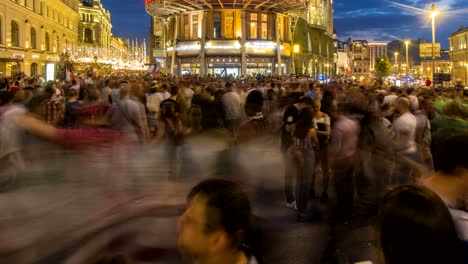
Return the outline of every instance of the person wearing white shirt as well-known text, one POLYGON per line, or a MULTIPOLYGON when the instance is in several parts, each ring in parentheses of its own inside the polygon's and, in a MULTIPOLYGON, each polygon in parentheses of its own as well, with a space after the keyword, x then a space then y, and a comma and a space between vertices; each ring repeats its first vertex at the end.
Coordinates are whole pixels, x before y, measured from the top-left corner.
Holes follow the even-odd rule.
POLYGON ((386 104, 391 105, 389 106, 394 106, 397 98, 399 97, 396 95, 397 89, 396 87, 391 87, 390 92, 390 94, 384 97, 384 99, 383 103, 386 104))
MULTIPOLYGON (((414 161, 418 161, 420 160, 416 142, 417 119, 410 111, 411 104, 410 100, 406 97, 401 97, 396 100, 396 108, 401 115, 393 123, 393 137, 397 154, 401 155, 402 158, 407 158, 414 161)), ((399 183, 408 183, 410 180, 412 172, 412 168, 404 162, 399 162, 399 170, 397 175, 399 183)))
POLYGON ((228 82, 225 85, 227 92, 223 95, 221 99, 225 113, 225 118, 227 123, 227 127, 231 132, 234 136, 237 135, 240 125, 242 113, 241 108, 241 99, 238 93, 232 90, 232 83, 228 82))

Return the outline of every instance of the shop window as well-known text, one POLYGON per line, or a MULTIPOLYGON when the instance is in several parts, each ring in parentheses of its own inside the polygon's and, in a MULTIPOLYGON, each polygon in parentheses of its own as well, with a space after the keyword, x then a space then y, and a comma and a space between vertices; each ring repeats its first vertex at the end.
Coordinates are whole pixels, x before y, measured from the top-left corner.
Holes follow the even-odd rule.
POLYGON ((226 12, 225 15, 225 38, 229 39, 233 39, 234 37, 234 12, 226 12))
POLYGON ((220 12, 217 12, 213 13, 213 22, 214 26, 213 31, 213 37, 216 39, 222 38, 221 37, 222 21, 222 17, 220 12))
POLYGON ((198 31, 199 29, 198 14, 193 14, 192 17, 192 33, 191 38, 194 39, 200 38, 199 37, 198 31))
POLYGON ((37 37, 36 30, 33 28, 31 28, 30 36, 30 40, 31 48, 33 49, 37 49, 37 37))
POLYGON ((19 29, 18 24, 14 21, 12 21, 11 24, 11 45, 14 46, 18 47, 20 43, 19 42, 19 29))
POLYGON ((250 16, 250 22, 251 20, 250 27, 250 38, 253 39, 257 39, 258 37, 258 14, 256 13, 251 13, 250 16))

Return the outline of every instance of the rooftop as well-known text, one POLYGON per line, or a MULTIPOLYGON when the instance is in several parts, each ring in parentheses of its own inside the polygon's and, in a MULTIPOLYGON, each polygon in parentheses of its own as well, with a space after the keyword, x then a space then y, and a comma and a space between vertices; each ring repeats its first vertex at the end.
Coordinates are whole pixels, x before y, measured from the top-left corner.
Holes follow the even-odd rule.
POLYGON ((450 35, 450 37, 451 37, 464 32, 468 32, 468 26, 464 27, 463 26, 461 27, 455 32, 450 35))

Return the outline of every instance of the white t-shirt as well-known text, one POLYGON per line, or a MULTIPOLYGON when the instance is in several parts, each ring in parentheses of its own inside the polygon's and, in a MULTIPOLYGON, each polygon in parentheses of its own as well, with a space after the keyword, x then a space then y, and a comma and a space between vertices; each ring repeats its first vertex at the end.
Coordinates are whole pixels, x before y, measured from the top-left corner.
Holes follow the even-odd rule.
POLYGON ((409 152, 415 152, 417 149, 415 140, 415 136, 417 127, 417 121, 414 115, 410 113, 405 113, 398 118, 393 122, 394 136, 397 151, 408 153, 409 152))
POLYGON ((419 110, 419 101, 417 97, 413 95, 408 96, 409 100, 410 98, 411 103, 411 107, 412 111, 416 111, 419 110))
POLYGON ((383 103, 386 104, 393 105, 391 106, 395 105, 396 99, 399 97, 396 95, 388 95, 384 97, 384 99, 383 103))
POLYGON ((191 108, 192 100, 194 93, 193 89, 187 88, 183 90, 183 92, 185 96, 186 103, 187 109, 190 109, 191 108))
POLYGON ((222 96, 222 102, 226 115, 226 119, 229 120, 240 119, 241 117, 241 100, 239 94, 236 93, 231 91, 226 93, 222 96))

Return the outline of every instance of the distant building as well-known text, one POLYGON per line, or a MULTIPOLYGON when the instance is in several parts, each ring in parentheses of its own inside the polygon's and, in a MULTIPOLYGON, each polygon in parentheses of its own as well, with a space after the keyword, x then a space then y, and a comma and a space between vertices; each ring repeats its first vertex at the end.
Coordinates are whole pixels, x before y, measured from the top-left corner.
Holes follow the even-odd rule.
MULTIPOLYGON (((452 73, 452 65, 450 60, 448 59, 437 59, 435 65, 435 73, 452 73)), ((421 61, 421 71, 420 69, 421 74, 424 78, 428 78, 432 79, 433 74, 432 73, 433 63, 432 59, 428 60, 425 60, 421 61)))
POLYGON ((71 51, 76 47, 78 40, 78 23, 79 19, 78 8, 78 0, 49 0, 45 1, 19 0, 4 0, 0 2, 0 74, 8 76, 16 75, 22 72, 29 76, 47 75, 49 79, 55 79, 60 61, 65 57, 64 54, 71 51))
POLYGON ((101 47, 109 48, 111 44, 112 31, 111 16, 110 12, 103 7, 100 0, 81 0, 79 6, 79 13, 81 18, 79 24, 78 30, 79 34, 79 44, 90 44, 101 47))
POLYGON ((463 27, 449 36, 450 47, 451 63, 453 68, 452 71, 452 78, 454 82, 461 82, 463 85, 468 86, 468 27, 463 27))
POLYGON ((382 58, 387 55, 387 47, 388 43, 386 42, 369 42, 368 45, 369 60, 370 64, 369 69, 371 72, 375 70, 375 63, 378 58, 382 58))
POLYGON ((368 53, 368 41, 364 40, 353 40, 352 43, 351 53, 352 63, 352 76, 359 80, 364 80, 370 76, 370 65, 368 53))

